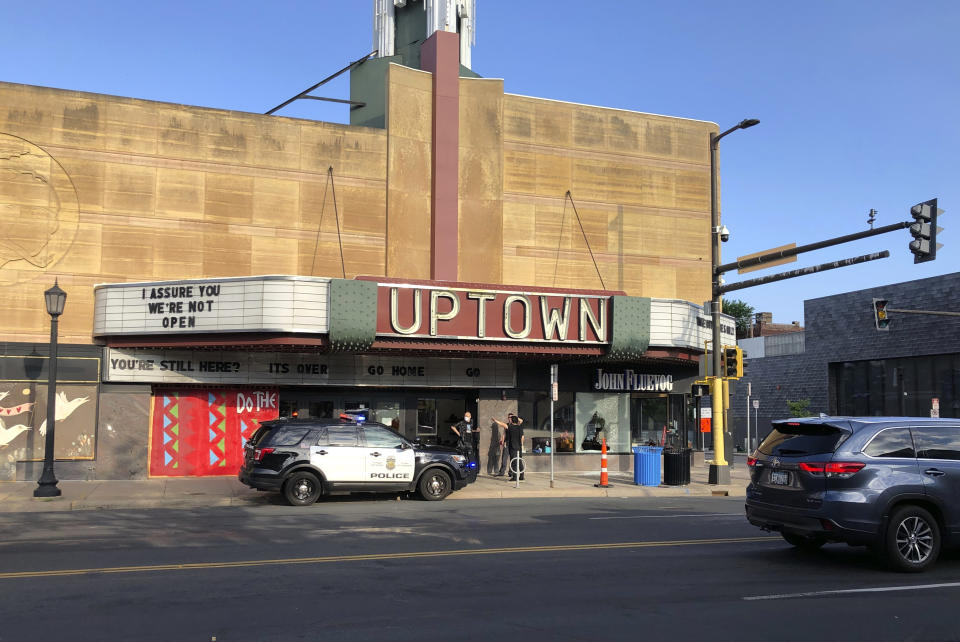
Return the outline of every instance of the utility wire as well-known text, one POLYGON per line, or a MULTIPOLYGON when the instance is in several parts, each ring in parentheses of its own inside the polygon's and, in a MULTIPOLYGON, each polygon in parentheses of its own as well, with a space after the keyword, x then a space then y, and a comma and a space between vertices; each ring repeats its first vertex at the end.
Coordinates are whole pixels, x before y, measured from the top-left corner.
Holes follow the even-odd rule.
MULTIPOLYGON (((574 201, 569 190, 565 194, 565 199, 569 199, 586 245, 602 287, 602 289, 606 289, 604 281, 601 274, 595 257, 586 234, 580 217, 574 201)), ((558 248, 558 258, 559 256, 559 246, 558 248)), ((562 226, 561 228, 561 236, 562 234, 562 226)))
POLYGON ((333 169, 331 165, 328 170, 333 200, 337 233, 340 256, 341 260, 342 276, 345 280, 345 262, 343 250, 338 212, 338 208, 335 189, 335 184, 333 178, 333 169))
POLYGON ((312 259, 310 275, 313 276, 315 263, 318 253, 322 227, 322 223, 324 214, 328 189, 332 191, 333 202, 335 213, 335 217, 343 278, 345 278, 345 264, 341 238, 340 227, 332 166, 328 166, 328 178, 325 187, 321 208, 321 212, 315 244, 315 248, 312 259))
POLYGON ((570 191, 567 191, 564 200, 564 204, 561 222, 557 253, 556 254, 555 269, 552 283, 552 287, 556 287, 556 277, 558 268, 560 249, 561 249, 563 230, 564 228, 567 199, 570 195, 570 191))

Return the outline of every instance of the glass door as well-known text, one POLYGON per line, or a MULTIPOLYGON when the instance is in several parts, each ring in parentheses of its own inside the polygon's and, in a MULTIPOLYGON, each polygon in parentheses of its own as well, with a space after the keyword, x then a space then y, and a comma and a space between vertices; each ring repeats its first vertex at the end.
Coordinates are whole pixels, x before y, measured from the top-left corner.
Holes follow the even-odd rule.
POLYGON ((437 435, 438 434, 436 400, 434 399, 422 398, 417 400, 417 439, 429 444, 437 444, 437 435))
POLYGON ((403 426, 401 410, 403 404, 398 400, 376 400, 370 420, 384 424, 400 434, 405 434, 403 426))

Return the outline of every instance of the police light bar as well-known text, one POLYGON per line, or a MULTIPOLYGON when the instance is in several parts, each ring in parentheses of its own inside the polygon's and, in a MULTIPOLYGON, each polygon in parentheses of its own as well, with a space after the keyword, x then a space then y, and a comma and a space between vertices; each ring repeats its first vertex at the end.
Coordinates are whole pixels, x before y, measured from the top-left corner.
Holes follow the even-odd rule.
POLYGON ((339 417, 344 420, 353 421, 359 423, 363 423, 366 419, 365 415, 359 414, 341 413, 339 417))

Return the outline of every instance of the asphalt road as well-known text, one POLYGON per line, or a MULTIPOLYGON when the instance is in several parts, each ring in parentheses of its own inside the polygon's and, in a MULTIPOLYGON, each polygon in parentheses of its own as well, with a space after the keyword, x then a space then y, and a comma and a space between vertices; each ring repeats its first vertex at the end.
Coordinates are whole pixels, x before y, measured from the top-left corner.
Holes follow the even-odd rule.
POLYGON ((0 526, 0 640, 393 640, 590 640, 645 639, 663 640, 960 639, 960 554, 947 554, 930 573, 904 576, 883 570, 865 550, 835 544, 806 555, 745 523, 741 500, 723 498, 506 500, 429 502, 337 498, 303 509, 275 505, 235 508, 7 514, 0 526))

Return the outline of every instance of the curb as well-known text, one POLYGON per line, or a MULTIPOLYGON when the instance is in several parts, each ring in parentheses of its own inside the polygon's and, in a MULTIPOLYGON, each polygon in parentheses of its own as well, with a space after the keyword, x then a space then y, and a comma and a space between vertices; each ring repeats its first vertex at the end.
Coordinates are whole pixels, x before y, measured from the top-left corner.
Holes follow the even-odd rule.
MULTIPOLYGON (((262 495, 246 497, 205 497, 150 499, 111 499, 102 501, 57 499, 52 500, 20 499, 6 500, 0 508, 0 513, 22 513, 156 509, 195 509, 229 507, 247 507, 265 505, 262 495)), ((507 488, 499 490, 477 491, 461 490, 453 493, 446 499, 455 501, 584 498, 615 498, 620 499, 668 497, 709 497, 713 496, 744 497, 744 489, 735 487, 711 489, 702 489, 686 487, 642 488, 625 485, 607 488, 551 489, 547 488, 525 489, 507 488)))
MULTIPOLYGON (((34 485, 29 482, 0 483, 0 513, 30 513, 80 511, 141 510, 148 509, 185 510, 230 507, 255 507, 284 503, 268 501, 273 493, 258 493, 238 484, 154 483, 115 484, 105 480, 79 484, 67 482, 63 489, 63 495, 57 498, 33 498, 32 494, 34 485)), ((727 486, 711 486, 699 479, 686 486, 637 486, 628 476, 618 475, 607 489, 594 486, 595 479, 582 478, 557 480, 557 486, 550 489, 548 479, 543 476, 522 482, 519 489, 512 483, 485 477, 478 482, 451 494, 447 499, 455 501, 590 498, 642 499, 688 497, 744 497, 748 480, 737 480, 727 486)))
POLYGON ((712 497, 716 496, 733 497, 745 497, 745 489, 736 487, 724 487, 713 489, 697 489, 689 487, 653 487, 646 489, 628 486, 619 489, 613 484, 610 488, 558 489, 519 489, 513 488, 494 491, 473 492, 462 490, 449 495, 446 500, 553 498, 600 498, 604 497, 617 498, 696 497, 712 497))

